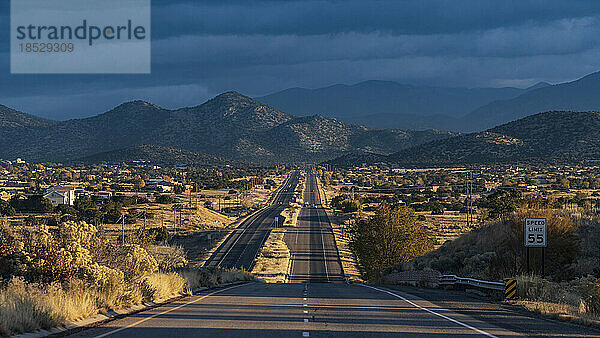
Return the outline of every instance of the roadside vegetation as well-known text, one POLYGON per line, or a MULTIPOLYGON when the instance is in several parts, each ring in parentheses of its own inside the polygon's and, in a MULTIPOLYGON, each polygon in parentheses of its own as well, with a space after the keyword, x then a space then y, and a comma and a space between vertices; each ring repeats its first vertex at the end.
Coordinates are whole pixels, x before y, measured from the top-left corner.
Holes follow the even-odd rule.
POLYGON ((50 328, 114 309, 125 308, 145 302, 154 302, 186 293, 201 286, 213 286, 233 281, 254 279, 244 272, 212 269, 187 269, 184 252, 176 247, 167 255, 153 255, 143 246, 136 244, 116 244, 107 239, 101 229, 82 221, 65 221, 54 226, 40 225, 33 229, 15 228, 4 222, 0 222, 0 335, 8 335, 50 328))
POLYGON ((364 219, 358 219, 350 229, 351 234, 350 247, 357 257, 359 266, 365 278, 371 281, 378 281, 384 270, 401 262, 407 261, 424 254, 428 251, 433 249, 433 241, 431 236, 418 220, 416 215, 411 208, 404 206, 393 206, 383 202, 375 211, 374 215, 364 219))
POLYGON ((452 274, 489 280, 502 280, 506 278, 515 278, 518 282, 517 303, 531 310, 547 315, 571 318, 575 318, 580 321, 600 320, 600 218, 594 214, 573 214, 560 210, 547 208, 548 203, 533 199, 525 199, 514 209, 511 205, 504 203, 499 209, 506 209, 496 214, 498 218, 481 227, 444 244, 436 250, 397 265, 386 272, 414 270, 437 270, 444 274, 452 274), (545 252, 545 274, 542 275, 541 249, 531 249, 530 254, 530 271, 527 270, 526 252, 523 243, 523 224, 526 217, 547 217, 547 238, 548 246, 545 252))
POLYGON ((345 213, 358 211, 361 205, 361 201, 358 197, 348 194, 342 194, 332 198, 331 202, 331 206, 335 209, 339 210, 345 213))

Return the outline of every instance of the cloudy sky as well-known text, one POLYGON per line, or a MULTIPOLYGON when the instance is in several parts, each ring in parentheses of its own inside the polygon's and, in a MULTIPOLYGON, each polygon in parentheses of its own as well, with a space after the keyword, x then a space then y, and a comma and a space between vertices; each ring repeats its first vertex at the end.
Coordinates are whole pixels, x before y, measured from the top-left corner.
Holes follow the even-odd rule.
POLYGON ((226 90, 236 90, 251 96, 258 96, 291 87, 320 87, 338 83, 350 84, 372 79, 391 80, 410 84, 459 87, 526 87, 540 81, 555 83, 573 80, 600 69, 600 0, 460 0, 332 1, 168 0, 152 0, 152 75, 11 75, 9 54, 10 22, 8 1, 2 0, 0 6, 0 103, 36 115, 59 120, 93 115, 107 110, 126 100, 143 99, 168 108, 195 105, 226 90))

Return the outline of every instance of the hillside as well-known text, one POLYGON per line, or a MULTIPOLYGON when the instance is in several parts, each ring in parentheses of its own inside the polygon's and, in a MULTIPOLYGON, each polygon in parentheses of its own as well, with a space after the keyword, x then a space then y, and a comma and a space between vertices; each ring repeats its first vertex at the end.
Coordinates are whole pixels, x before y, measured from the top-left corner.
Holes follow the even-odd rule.
POLYGON ((105 162, 116 163, 136 161, 148 161, 155 164, 168 165, 185 165, 208 166, 223 166, 228 164, 232 164, 232 161, 205 154, 202 154, 174 148, 150 145, 138 145, 123 149, 105 152, 100 153, 85 157, 81 161, 87 163, 94 163, 105 162))
POLYGON ((600 97, 598 93, 600 86, 600 72, 596 72, 574 81, 550 86, 539 86, 515 98, 495 101, 474 110, 461 119, 461 124, 465 126, 465 130, 474 131, 483 130, 494 126, 512 121, 533 114, 546 111, 557 110, 584 111, 600 111, 600 97))
POLYGON ((348 122, 360 124, 375 128, 423 129, 434 128, 447 130, 448 126, 457 124, 456 120, 468 112, 496 100, 512 98, 524 93, 526 90, 514 88, 476 88, 472 89, 417 86, 406 85, 389 81, 366 81, 353 85, 336 85, 315 89, 293 88, 261 97, 256 99, 296 115, 311 115, 316 113, 348 122))
POLYGON ((348 153, 366 153, 389 154, 398 150, 433 140, 447 138, 456 134, 434 130, 420 131, 410 131, 390 129, 371 129, 361 126, 345 123, 336 119, 326 118, 320 115, 294 118, 262 134, 260 138, 262 144, 273 153, 280 154, 292 161, 306 161, 310 162, 327 160, 348 153))
POLYGON ((435 141, 400 151, 389 156, 386 161, 392 162, 416 165, 509 162, 545 160, 557 160, 572 161, 600 159, 600 112, 574 112, 554 111, 537 114, 481 132, 463 135, 442 141, 435 141))
POLYGON ((0 105, 0 129, 8 128, 23 127, 43 127, 52 125, 54 122, 23 113, 2 105, 0 105))
POLYGON ((432 140, 448 137, 454 134, 430 130, 421 132, 390 130, 374 130, 318 116, 304 117, 295 117, 238 93, 226 92, 198 106, 170 110, 142 101, 136 101, 124 103, 105 113, 90 118, 69 120, 25 127, 6 127, 0 138, 4 145, 0 150, 0 158, 12 158, 21 157, 29 161, 52 161, 63 162, 104 158, 125 162, 129 157, 158 158, 169 152, 181 160, 202 161, 198 154, 206 154, 218 157, 258 164, 268 164, 300 161, 311 162, 332 159, 346 152, 370 151, 388 154, 403 148, 432 140), (163 147, 150 149, 132 148, 139 145, 149 145, 163 147), (176 154, 166 148, 190 152, 176 154))

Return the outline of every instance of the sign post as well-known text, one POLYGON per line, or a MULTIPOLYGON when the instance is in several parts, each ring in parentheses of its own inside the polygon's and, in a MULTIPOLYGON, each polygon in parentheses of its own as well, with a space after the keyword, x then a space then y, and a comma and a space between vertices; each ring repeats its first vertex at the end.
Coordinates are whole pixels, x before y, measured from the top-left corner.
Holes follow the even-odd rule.
POLYGON ((527 252, 526 251, 527 259, 527 271, 529 272, 530 265, 529 262, 529 251, 531 247, 537 248, 541 248, 542 268, 542 277, 545 272, 545 248, 547 245, 547 228, 546 226, 547 222, 546 218, 525 218, 524 235, 524 242, 527 252))

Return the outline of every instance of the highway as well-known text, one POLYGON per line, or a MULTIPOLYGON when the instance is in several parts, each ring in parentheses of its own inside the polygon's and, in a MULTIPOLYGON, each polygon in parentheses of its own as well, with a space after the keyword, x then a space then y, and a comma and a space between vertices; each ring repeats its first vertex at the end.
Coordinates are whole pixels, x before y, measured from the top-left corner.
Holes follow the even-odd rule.
MULTIPOLYGON (((325 209, 321 209, 315 174, 308 173, 304 198, 309 205, 301 209, 298 228, 289 228, 285 239, 292 252, 290 283, 247 283, 209 290, 154 308, 79 331, 71 337, 315 337, 522 337, 600 337, 600 331, 594 329, 542 318, 508 305, 484 298, 478 298, 459 291, 422 289, 412 287, 345 284, 340 264, 325 209)), ((250 267, 262 240, 263 232, 269 228, 274 216, 283 208, 279 203, 287 203, 300 175, 295 171, 285 183, 280 193, 274 196, 274 204, 248 219, 242 227, 223 244, 212 260, 212 265, 250 267)))
POLYGON ((321 203, 321 198, 317 184, 317 179, 315 173, 308 169, 305 184, 304 197, 305 206, 301 208, 298 218, 298 225, 294 228, 289 228, 284 238, 291 254, 289 282, 345 282, 344 276, 329 218, 321 203))
POLYGON ((256 212, 241 223, 217 249, 207 261, 204 266, 210 267, 237 268, 242 268, 249 272, 252 269, 256 255, 268 236, 274 224, 275 217, 279 216, 282 210, 284 210, 292 200, 295 189, 299 181, 300 173, 297 171, 293 171, 272 198, 272 204, 256 212))

